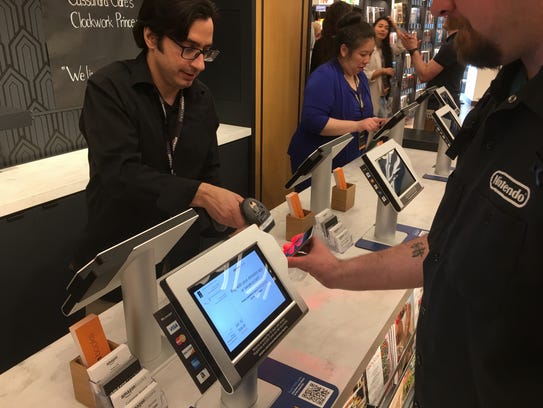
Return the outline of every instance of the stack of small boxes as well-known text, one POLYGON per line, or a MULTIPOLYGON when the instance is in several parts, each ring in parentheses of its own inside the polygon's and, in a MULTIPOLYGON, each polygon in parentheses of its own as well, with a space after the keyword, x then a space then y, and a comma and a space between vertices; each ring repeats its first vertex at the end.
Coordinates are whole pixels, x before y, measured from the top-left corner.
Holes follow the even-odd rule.
POLYGON ((69 362, 75 398, 86 406, 93 408, 117 408, 150 407, 163 408, 167 407, 167 401, 163 392, 147 370, 141 367, 138 359, 132 355, 126 344, 117 344, 107 340, 98 316, 91 314, 69 328, 80 355, 69 362))

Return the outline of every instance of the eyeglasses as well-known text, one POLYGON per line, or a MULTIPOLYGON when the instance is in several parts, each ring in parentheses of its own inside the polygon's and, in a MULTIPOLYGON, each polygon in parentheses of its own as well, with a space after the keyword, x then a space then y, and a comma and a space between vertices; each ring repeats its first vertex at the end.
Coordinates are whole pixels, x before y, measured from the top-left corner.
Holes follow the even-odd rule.
POLYGON ((196 59, 202 54, 205 62, 212 62, 219 55, 220 51, 211 49, 201 49, 196 47, 190 46, 182 46, 179 42, 168 36, 169 39, 181 48, 181 58, 192 61, 196 59))

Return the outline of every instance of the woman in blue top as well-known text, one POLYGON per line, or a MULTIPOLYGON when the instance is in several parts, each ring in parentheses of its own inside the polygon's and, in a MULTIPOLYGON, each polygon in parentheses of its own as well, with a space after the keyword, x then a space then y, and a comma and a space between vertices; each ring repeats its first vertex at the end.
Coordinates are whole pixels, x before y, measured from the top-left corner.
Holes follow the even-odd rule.
MULTIPOLYGON (((375 36, 372 27, 364 21, 359 13, 350 13, 339 20, 336 41, 337 56, 319 67, 311 74, 305 88, 301 121, 291 140, 288 150, 290 156, 292 173, 296 170, 306 157, 318 147, 334 138, 347 133, 353 133, 354 139, 333 159, 333 168, 344 165, 359 157, 362 151, 359 146, 365 146, 365 138, 368 131, 375 131, 380 127, 382 119, 373 116, 373 109, 368 81, 363 69, 369 61, 375 46, 375 36)), ((309 183, 301 183, 296 190, 307 187, 309 183)))

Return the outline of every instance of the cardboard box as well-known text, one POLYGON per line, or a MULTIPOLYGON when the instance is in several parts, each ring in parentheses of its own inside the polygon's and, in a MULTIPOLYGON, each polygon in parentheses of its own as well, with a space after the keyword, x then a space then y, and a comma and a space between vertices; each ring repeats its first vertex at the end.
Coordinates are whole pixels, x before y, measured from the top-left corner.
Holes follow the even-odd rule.
POLYGON ((302 218, 294 217, 287 213, 286 222, 286 230, 285 239, 290 241, 292 237, 300 233, 307 231, 314 223, 314 213, 311 211, 303 209, 304 217, 302 218))
MULTIPOLYGON (((94 394, 90 387, 87 369, 82 363, 80 356, 78 356, 69 362, 75 399, 90 408, 96 408, 94 394)), ((108 340, 108 342, 112 350, 116 348, 118 344, 108 340)))
POLYGON ((356 187, 353 183, 347 183, 347 189, 341 189, 336 186, 333 186, 332 191, 331 204, 331 208, 335 210, 342 211, 346 211, 354 206, 355 193, 356 187))

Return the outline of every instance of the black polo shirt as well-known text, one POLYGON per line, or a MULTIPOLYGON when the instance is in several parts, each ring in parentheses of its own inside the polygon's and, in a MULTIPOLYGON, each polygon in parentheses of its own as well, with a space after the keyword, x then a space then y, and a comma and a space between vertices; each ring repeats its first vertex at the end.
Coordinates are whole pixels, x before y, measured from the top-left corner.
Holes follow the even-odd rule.
POLYGON ((514 93, 509 90, 523 67, 519 61, 503 68, 485 95, 465 120, 464 127, 448 153, 459 154, 457 167, 449 179, 444 197, 435 217, 429 236, 429 252, 424 262, 424 293, 419 316, 416 349, 416 407, 430 408, 507 407, 534 407, 543 405, 540 388, 543 383, 543 354, 540 349, 540 319, 543 309, 543 71, 514 93))
MULTIPOLYGON (((436 86, 438 87, 445 86, 454 98, 458 106, 460 105, 461 82, 465 71, 466 65, 458 61, 457 54, 454 44, 456 33, 455 33, 447 37, 446 41, 440 46, 438 53, 434 56, 433 60, 444 68, 444 69, 427 83, 427 87, 436 86)), ((429 101, 429 108, 434 110, 439 107, 437 102, 433 97, 429 101)))
MULTIPOLYGON (((90 171, 90 180, 86 189, 88 208, 88 224, 75 261, 80 265, 101 251, 158 223, 187 209, 202 181, 219 185, 219 158, 216 133, 219 123, 211 93, 205 85, 196 79, 191 87, 184 89, 185 109, 183 124, 173 159, 174 176, 171 172, 167 152, 168 128, 163 106, 147 65, 145 53, 141 53, 136 59, 116 62, 97 71, 88 81, 79 127, 88 145, 90 171)), ((188 254, 195 255, 199 246, 197 234, 185 240, 188 254)))

